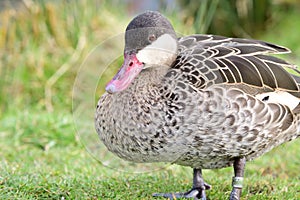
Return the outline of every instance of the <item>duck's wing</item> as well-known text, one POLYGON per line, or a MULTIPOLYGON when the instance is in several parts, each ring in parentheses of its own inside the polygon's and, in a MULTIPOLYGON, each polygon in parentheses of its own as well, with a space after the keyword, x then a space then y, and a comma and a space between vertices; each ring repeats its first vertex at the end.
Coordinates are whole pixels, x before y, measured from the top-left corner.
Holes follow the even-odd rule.
POLYGON ((261 41, 249 39, 229 38, 221 36, 209 35, 193 35, 185 37, 179 38, 179 54, 176 61, 172 67, 174 69, 181 70, 196 88, 204 88, 214 84, 221 84, 232 85, 240 87, 246 87, 258 91, 266 91, 266 88, 272 91, 277 90, 289 92, 295 96, 300 97, 300 74, 296 66, 276 57, 268 54, 281 54, 288 53, 291 51, 284 47, 261 41), (290 73, 284 68, 290 68, 296 75, 290 73))

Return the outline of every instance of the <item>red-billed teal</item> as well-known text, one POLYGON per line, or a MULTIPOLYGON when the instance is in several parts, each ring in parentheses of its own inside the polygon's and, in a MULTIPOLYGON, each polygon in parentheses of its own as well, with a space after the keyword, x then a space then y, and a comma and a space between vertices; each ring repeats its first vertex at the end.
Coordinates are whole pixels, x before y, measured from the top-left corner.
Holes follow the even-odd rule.
POLYGON ((274 57, 268 54, 281 54, 290 52, 287 48, 261 41, 249 39, 229 38, 221 36, 197 34, 178 38, 170 22, 158 12, 148 11, 134 18, 128 25, 125 36, 124 63, 117 74, 106 86, 106 92, 98 102, 95 119, 95 126, 100 138, 109 150, 125 160, 137 162, 168 162, 194 168, 193 188, 189 191, 184 193, 176 193, 154 194, 168 198, 184 198, 206 199, 205 190, 211 187, 203 181, 201 169, 214 169, 234 166, 233 188, 230 196, 231 200, 240 199, 244 172, 245 162, 253 159, 269 151, 282 143, 290 141, 299 137, 300 96, 299 87, 300 78, 286 71, 284 67, 291 68, 296 74, 300 74, 296 67, 281 59, 274 57))

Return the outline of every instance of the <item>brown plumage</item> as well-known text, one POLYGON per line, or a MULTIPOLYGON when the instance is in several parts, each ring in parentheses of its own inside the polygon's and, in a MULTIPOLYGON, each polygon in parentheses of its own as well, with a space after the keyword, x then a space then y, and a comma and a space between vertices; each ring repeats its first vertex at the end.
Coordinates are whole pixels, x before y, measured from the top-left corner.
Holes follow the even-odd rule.
MULTIPOLYGON (((210 169, 227 167, 233 165, 236 173, 233 183, 234 187, 230 199, 239 199, 241 187, 237 184, 243 176, 244 162, 255 158, 267 152, 276 146, 299 137, 299 77, 286 71, 284 67, 292 68, 299 75, 296 66, 268 54, 289 53, 288 48, 260 41, 248 39, 229 38, 211 35, 195 35, 187 36, 176 39, 176 35, 166 18, 156 12, 149 11, 138 16, 132 20, 126 33, 125 61, 121 69, 106 88, 109 93, 105 93, 100 99, 97 106, 95 121, 95 126, 99 136, 109 150, 124 159, 137 162, 169 162, 194 168, 194 180, 193 189, 186 193, 177 193, 175 197, 189 197, 205 199, 205 189, 209 188, 201 176, 201 169, 210 169), (133 77, 129 77, 132 67, 137 69, 133 77), (150 36, 158 42, 149 41, 150 36)), ((166 197, 171 198, 173 194, 161 194, 166 197)))

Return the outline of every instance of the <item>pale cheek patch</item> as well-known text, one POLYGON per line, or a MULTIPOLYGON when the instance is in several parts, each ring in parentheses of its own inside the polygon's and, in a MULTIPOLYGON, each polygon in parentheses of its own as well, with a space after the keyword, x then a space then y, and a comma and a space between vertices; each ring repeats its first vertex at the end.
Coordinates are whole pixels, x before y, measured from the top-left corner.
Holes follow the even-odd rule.
POLYGON ((275 91, 277 92, 272 92, 264 93, 256 95, 256 99, 257 98, 265 102, 271 103, 275 103, 282 104, 287 106, 292 110, 298 106, 300 102, 300 99, 294 96, 287 92, 279 91, 275 91))
POLYGON ((143 49, 139 51, 136 55, 139 61, 147 64, 162 65, 170 65, 176 57, 177 55, 177 40, 168 34, 165 34, 161 36, 155 41, 143 49))

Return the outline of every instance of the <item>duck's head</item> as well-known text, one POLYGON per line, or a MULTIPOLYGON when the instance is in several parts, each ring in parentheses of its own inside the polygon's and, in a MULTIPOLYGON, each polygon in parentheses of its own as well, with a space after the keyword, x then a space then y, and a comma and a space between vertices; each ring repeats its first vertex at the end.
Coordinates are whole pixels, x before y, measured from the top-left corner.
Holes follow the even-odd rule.
POLYGON ((125 38, 124 61, 118 72, 106 86, 106 92, 113 93, 125 90, 139 73, 146 68, 155 67, 170 66, 175 60, 177 56, 178 46, 176 34, 170 22, 163 16, 160 13, 152 11, 148 11, 141 14, 134 18, 129 24, 126 29, 125 38))

